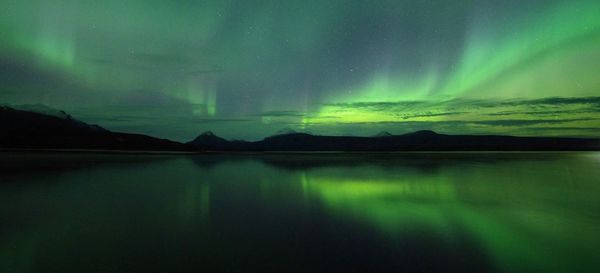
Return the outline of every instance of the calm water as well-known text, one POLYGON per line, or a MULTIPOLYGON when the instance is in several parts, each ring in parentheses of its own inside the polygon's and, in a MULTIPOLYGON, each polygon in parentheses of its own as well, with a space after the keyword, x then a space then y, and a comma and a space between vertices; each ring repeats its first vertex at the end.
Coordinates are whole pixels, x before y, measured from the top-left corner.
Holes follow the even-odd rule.
POLYGON ((0 272, 366 272, 592 272, 600 267, 600 153, 466 153, 358 155, 331 154, 309 155, 250 155, 228 156, 60 154, 28 154, 0 153, 0 272))

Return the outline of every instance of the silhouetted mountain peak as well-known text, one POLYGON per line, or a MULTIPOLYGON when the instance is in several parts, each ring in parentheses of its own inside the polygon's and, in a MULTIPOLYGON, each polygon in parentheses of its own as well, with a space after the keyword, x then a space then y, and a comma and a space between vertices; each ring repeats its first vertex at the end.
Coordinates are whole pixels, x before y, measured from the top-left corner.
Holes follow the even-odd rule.
POLYGON ((294 130, 287 128, 279 131, 275 134, 271 136, 265 137, 264 140, 285 139, 289 140, 290 139, 295 139, 299 137, 303 137, 314 136, 310 133, 306 132, 298 132, 294 130))
POLYGON ((40 113, 36 111, 18 110, 11 107, 3 106, 0 111, 0 147, 7 148, 44 148, 77 149, 108 149, 131 150, 182 150, 186 148, 180 143, 155 138, 143 135, 111 132, 96 125, 92 125, 76 120, 62 111, 58 111, 62 116, 40 113))
POLYGON ((278 131, 274 134, 271 136, 279 136, 284 135, 295 134, 300 133, 290 128, 284 128, 278 131))
POLYGON ((187 143, 194 146, 201 147, 211 146, 221 144, 228 142, 226 139, 219 137, 212 132, 210 131, 206 131, 201 134, 193 140, 187 143))
POLYGON ((422 137, 433 136, 437 136, 441 135, 431 130, 420 130, 410 133, 404 135, 409 136, 417 136, 422 137))
POLYGON ((56 109, 43 104, 24 104, 22 105, 6 105, 7 107, 11 109, 29 112, 51 116, 63 119, 73 119, 72 116, 65 112, 66 111, 56 109))
MULTIPOLYGON (((286 130, 284 134, 266 138, 256 142, 229 141, 217 136, 211 132, 204 132, 186 145, 175 142, 142 135, 112 132, 95 125, 90 125, 71 118, 63 118, 15 109, 6 105, 0 107, 0 148, 89 149, 150 150, 242 151, 437 151, 499 150, 503 151, 544 150, 600 150, 600 139, 553 138, 547 137, 524 137, 472 135, 452 135, 438 134, 429 130, 424 130, 402 135, 386 137, 330 136, 323 136, 286 130)), ((381 132, 379 136, 388 136, 388 132, 381 132)))
POLYGON ((203 140, 213 140, 226 141, 226 140, 216 135, 212 132, 211 131, 207 131, 205 132, 204 132, 194 139, 194 141, 203 140))
POLYGON ((211 131, 206 131, 201 134, 199 135, 202 137, 216 137, 216 135, 211 131))

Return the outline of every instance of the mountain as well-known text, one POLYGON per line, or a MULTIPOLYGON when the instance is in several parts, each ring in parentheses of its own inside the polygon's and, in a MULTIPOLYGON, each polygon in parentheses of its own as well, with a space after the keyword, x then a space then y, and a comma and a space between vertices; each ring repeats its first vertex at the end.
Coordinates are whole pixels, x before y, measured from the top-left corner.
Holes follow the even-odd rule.
POLYGON ((388 137, 393 136, 392 134, 386 131, 382 131, 377 134, 372 137, 388 137))
POLYGON ((375 137, 333 136, 318 136, 305 133, 293 133, 271 136, 255 142, 234 142, 228 141, 216 143, 209 145, 194 145, 198 149, 203 150, 226 151, 543 151, 580 150, 600 150, 600 139, 578 138, 525 137, 490 135, 451 135, 439 134, 433 131, 424 130, 402 135, 380 134, 375 137))
POLYGON ((73 119, 71 115, 67 114, 65 111, 56 109, 43 104, 23 104, 21 105, 5 105, 6 107, 11 108, 16 110, 20 110, 24 111, 53 116, 65 119, 73 119))
POLYGON ((600 139, 582 138, 520 137, 492 135, 447 135, 425 130, 401 135, 394 135, 384 132, 374 137, 340 136, 325 136, 289 131, 252 142, 242 141, 230 141, 217 136, 211 132, 205 132, 186 144, 139 134, 113 132, 96 125, 91 125, 80 121, 61 111, 50 111, 50 114, 20 110, 5 106, 0 106, 0 149, 64 149, 174 151, 366 151, 526 151, 600 150, 600 139))
POLYGON ((276 132, 273 136, 285 135, 294 134, 298 133, 298 132, 290 128, 284 128, 276 132))
POLYGON ((51 115, 35 112, 14 109, 10 107, 0 106, 0 148, 41 149, 88 149, 123 150, 146 150, 175 151, 188 149, 186 145, 173 141, 155 138, 146 135, 112 132, 96 125, 92 125, 73 119, 69 114, 59 115, 51 115))
POLYGON ((225 139, 217 136, 212 132, 208 131, 203 133, 197 137, 193 140, 187 143, 189 145, 193 147, 204 149, 218 149, 226 146, 226 145, 230 142, 225 139))
POLYGON ((413 132, 405 134, 404 135, 404 136, 409 137, 415 137, 419 138, 428 137, 434 137, 439 136, 439 134, 433 131, 429 130, 422 130, 413 132))

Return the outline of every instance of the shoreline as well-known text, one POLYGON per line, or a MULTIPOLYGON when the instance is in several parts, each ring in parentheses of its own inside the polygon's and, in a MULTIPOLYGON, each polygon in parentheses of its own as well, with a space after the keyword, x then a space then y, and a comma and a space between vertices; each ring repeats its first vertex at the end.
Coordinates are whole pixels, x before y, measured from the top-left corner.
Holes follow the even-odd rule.
POLYGON ((600 150, 595 150, 591 149, 585 150, 424 150, 416 151, 412 150, 400 151, 164 151, 142 150, 114 150, 92 149, 28 149, 0 148, 0 153, 62 153, 85 154, 109 154, 132 155, 340 155, 344 154, 348 155, 357 154, 357 155, 364 154, 488 154, 492 153, 496 154, 549 153, 600 152, 600 150))

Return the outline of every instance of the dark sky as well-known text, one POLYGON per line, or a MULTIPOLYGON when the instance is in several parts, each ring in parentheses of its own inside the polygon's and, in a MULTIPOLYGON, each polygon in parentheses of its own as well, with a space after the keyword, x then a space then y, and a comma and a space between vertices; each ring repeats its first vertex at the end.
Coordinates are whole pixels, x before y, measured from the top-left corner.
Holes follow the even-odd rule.
POLYGON ((14 105, 41 104, 67 111, 79 119, 115 130, 143 133, 180 140, 189 140, 207 129, 228 138, 258 139, 285 128, 321 134, 373 135, 382 130, 397 134, 426 128, 446 133, 585 136, 600 136, 600 2, 596 0, 566 1, 535 0, 529 1, 354 1, 347 0, 257 1, 44 0, 14 1, 0 0, 0 103, 14 105))

